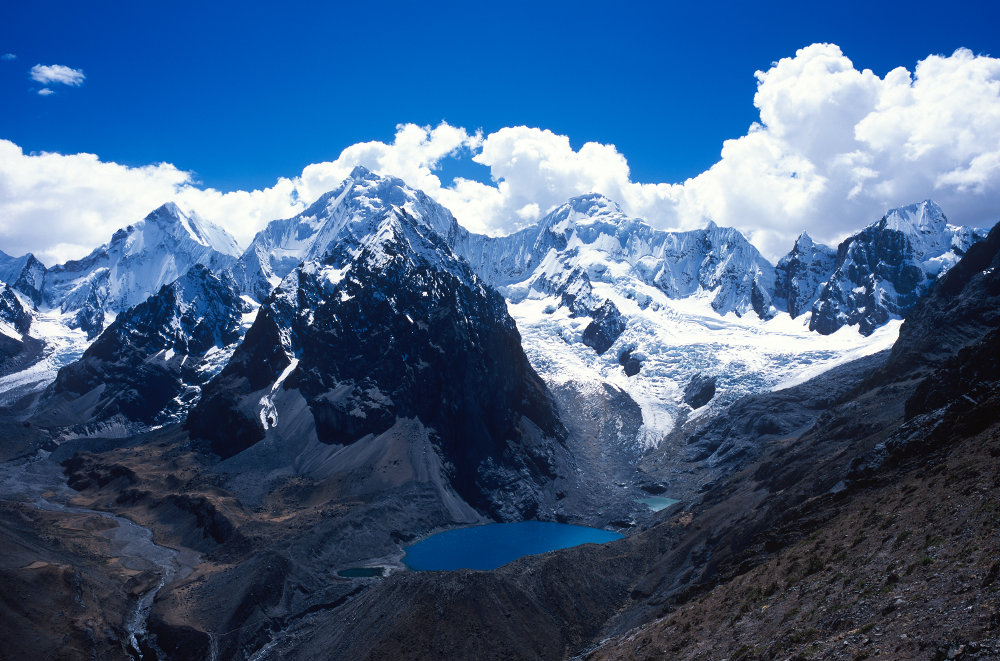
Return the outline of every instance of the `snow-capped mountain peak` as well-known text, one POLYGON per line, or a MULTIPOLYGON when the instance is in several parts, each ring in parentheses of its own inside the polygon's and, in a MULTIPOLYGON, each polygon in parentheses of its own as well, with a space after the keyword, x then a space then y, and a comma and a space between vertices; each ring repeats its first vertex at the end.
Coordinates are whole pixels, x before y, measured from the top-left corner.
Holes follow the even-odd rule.
POLYGON ((925 259, 947 251, 951 246, 952 232, 950 232, 948 222, 940 206, 930 199, 890 210, 875 226, 882 230, 894 230, 905 234, 909 240, 917 259, 925 259))
POLYGON ((31 252, 19 257, 12 257, 0 251, 0 281, 10 284, 12 288, 31 299, 36 305, 41 301, 46 268, 31 252))
POLYGON ((378 174, 358 165, 337 188, 325 194, 297 216, 273 221, 255 237, 250 247, 233 267, 232 271, 243 292, 257 300, 263 300, 278 283, 300 263, 319 259, 340 245, 356 245, 394 209, 404 211, 419 224, 429 228, 446 239, 466 234, 449 211, 424 194, 409 187, 401 179, 378 174))
POLYGON ((154 224, 168 232, 174 232, 183 231, 193 240, 200 245, 211 248, 223 254, 237 257, 243 252, 234 238, 222 228, 202 218, 195 212, 185 213, 173 202, 168 202, 147 215, 145 222, 154 224))
POLYGON ((590 193, 571 198, 564 206, 568 206, 572 210, 580 214, 593 217, 593 216, 624 215, 619 204, 601 194, 595 193, 590 193))
POLYGON ((489 284, 499 287, 514 303, 529 297, 567 294, 577 313, 583 296, 599 307, 602 299, 589 296, 590 284, 603 283, 623 292, 634 291, 637 285, 657 287, 671 298, 685 298, 696 294, 711 295, 713 308, 720 314, 754 312, 765 319, 773 315, 771 296, 774 269, 737 230, 710 224, 705 229, 686 232, 669 232, 655 229, 640 219, 627 216, 618 205, 602 195, 591 194, 574 198, 550 212, 536 225, 505 237, 492 238, 470 235, 456 245, 456 249, 489 284))
POLYGON ((804 251, 808 250, 816 245, 815 242, 809 234, 804 230, 797 238, 794 244, 793 249, 804 251))
POLYGON ((47 305, 75 315, 73 326, 83 328, 93 338, 103 329, 105 312, 117 313, 142 302, 165 285, 175 280, 195 264, 201 264, 214 272, 220 272, 229 267, 240 253, 237 243, 225 230, 193 214, 185 214, 172 202, 158 208, 139 221, 115 232, 108 243, 99 247, 81 260, 73 260, 46 270, 43 297, 47 305))
POLYGON ((615 234, 617 228, 628 223, 630 219, 621 209, 617 203, 600 194, 592 193, 572 198, 565 203, 555 208, 540 220, 537 226, 540 234, 547 232, 568 236, 581 227, 594 227, 606 233, 615 234))
POLYGON ((930 199, 890 210, 879 220, 842 242, 838 248, 835 268, 812 309, 810 329, 829 334, 844 325, 858 324, 860 332, 868 334, 891 318, 903 316, 924 293, 937 277, 954 265, 971 245, 983 237, 972 228, 951 226, 940 207, 930 199))

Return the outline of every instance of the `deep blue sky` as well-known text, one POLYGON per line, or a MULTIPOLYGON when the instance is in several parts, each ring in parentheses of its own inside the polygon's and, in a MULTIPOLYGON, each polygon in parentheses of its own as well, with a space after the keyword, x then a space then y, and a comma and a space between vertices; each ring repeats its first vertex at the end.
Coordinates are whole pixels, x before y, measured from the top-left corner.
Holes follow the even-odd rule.
POLYGON ((837 42, 858 68, 871 68, 880 76, 900 64, 910 69, 926 55, 967 47, 978 53, 1000 55, 1000 3, 992 1, 822 4, 801 2, 676 3, 510 2, 399 3, 203 2, 4 2, 0 12, 0 53, 15 53, 18 60, 0 62, 0 137, 12 140, 28 151, 94 152, 104 159, 134 165, 165 161, 195 172, 205 184, 225 190, 270 186, 279 175, 296 176, 306 164, 335 158, 350 143, 374 139, 390 141, 398 123, 436 124, 441 120, 473 130, 526 124, 570 136, 574 148, 589 140, 615 144, 629 160, 635 181, 681 181, 715 163, 724 139, 741 136, 756 117, 754 72, 814 41, 837 42), (57 87, 57 95, 40 97, 27 69, 36 64, 61 64, 86 71, 86 83, 80 88, 57 87))

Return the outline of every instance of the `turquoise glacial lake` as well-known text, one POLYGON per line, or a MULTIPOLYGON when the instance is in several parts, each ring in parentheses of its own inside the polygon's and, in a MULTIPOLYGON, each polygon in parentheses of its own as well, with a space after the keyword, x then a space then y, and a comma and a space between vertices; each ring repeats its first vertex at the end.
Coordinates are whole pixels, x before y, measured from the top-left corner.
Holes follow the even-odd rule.
POLYGON ((659 496, 649 496, 651 497, 641 498, 638 501, 644 504, 650 509, 655 512, 660 511, 673 504, 679 502, 679 500, 667 497, 659 496))
POLYGON ((549 522, 527 521, 516 523, 490 524, 450 530, 433 535, 408 547, 402 562, 411 569, 418 571, 431 571, 465 569, 485 570, 494 569, 523 556, 538 554, 588 543, 603 543, 622 538, 622 534, 589 527, 549 522))

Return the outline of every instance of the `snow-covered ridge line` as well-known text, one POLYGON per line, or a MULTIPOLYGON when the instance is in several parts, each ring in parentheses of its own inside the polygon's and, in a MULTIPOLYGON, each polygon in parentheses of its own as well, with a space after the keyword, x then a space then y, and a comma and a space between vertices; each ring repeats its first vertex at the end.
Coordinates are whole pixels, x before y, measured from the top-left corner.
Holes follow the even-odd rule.
MULTIPOLYGON (((169 202, 122 230, 86 258, 47 269, 29 255, 16 259, 0 254, 0 274, 17 282, 12 287, 30 315, 46 319, 38 330, 81 329, 92 338, 117 315, 200 264, 216 275, 232 277, 246 304, 273 296, 275 304, 298 309, 311 324, 312 309, 291 298, 300 295, 297 278, 308 275, 319 287, 309 295, 320 301, 350 276, 351 264, 366 250, 372 264, 394 258, 385 248, 407 243, 427 264, 451 270, 459 256, 483 282, 496 287, 506 298, 534 368, 554 383, 567 373, 587 374, 592 383, 608 383, 627 392, 642 406, 648 443, 672 427, 678 414, 673 402, 692 370, 732 372, 720 381, 721 400, 747 387, 755 389, 777 385, 776 364, 793 373, 805 373, 836 362, 815 331, 829 334, 846 325, 877 336, 866 341, 852 330, 829 341, 841 355, 883 345, 897 321, 935 279, 980 236, 970 229, 953 227, 931 200, 895 209, 833 250, 801 235, 788 255, 773 267, 739 231, 710 224, 702 230, 675 232, 654 229, 641 219, 627 216, 615 202, 599 194, 581 195, 560 206, 535 225, 505 237, 487 237, 467 232, 446 208, 401 180, 357 167, 345 181, 293 218, 271 221, 242 253, 226 232, 169 202), (661 356, 690 363, 669 373, 655 367, 661 356), (734 346, 745 352, 761 351, 766 364, 737 359, 734 346), (794 351, 778 351, 771 338, 793 337, 794 351), (859 283, 844 275, 861 274, 859 283), (586 369, 569 368, 581 361, 586 369)), ((53 342, 46 343, 66 348, 56 363, 75 361, 89 341, 53 342)), ((213 351, 202 372, 219 372, 235 347, 213 351)), ((178 297, 178 314, 189 315, 187 297, 178 297)), ((295 339, 282 334, 280 339, 288 352, 295 339)), ((172 351, 161 352, 159 360, 175 361, 172 351)), ((32 383, 45 383, 53 373, 50 360, 45 377, 32 383)))

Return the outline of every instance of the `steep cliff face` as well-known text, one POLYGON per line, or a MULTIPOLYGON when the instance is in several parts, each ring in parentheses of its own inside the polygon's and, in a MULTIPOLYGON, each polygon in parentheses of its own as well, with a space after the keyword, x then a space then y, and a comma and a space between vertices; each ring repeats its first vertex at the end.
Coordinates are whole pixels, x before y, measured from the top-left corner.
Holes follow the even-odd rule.
POLYGON ((868 335, 892 318, 902 317, 909 311, 937 277, 957 261, 980 236, 971 229, 950 226, 940 207, 930 200, 892 210, 877 222, 845 240, 838 248, 835 269, 813 306, 810 329, 827 335, 846 325, 857 325, 862 335, 868 335))
POLYGON ((803 232, 796 241, 791 251, 779 261, 775 268, 774 304, 780 310, 786 310, 793 319, 809 311, 821 293, 824 286, 834 270, 836 263, 836 251, 824 245, 815 243, 807 233, 803 232))
POLYGON ((0 321, 8 326, 17 333, 24 334, 28 332, 30 328, 32 319, 31 314, 25 307, 13 289, 7 283, 1 283, 3 288, 0 291, 0 321))
POLYGON ((44 394, 36 421, 44 425, 104 426, 115 422, 125 431, 136 431, 141 427, 179 419, 198 398, 201 386, 213 376, 240 339, 243 316, 251 311, 249 305, 241 299, 231 279, 217 277, 204 266, 195 265, 184 275, 142 303, 120 314, 84 353, 81 359, 61 369, 55 381, 44 394))
POLYGON ((12 288, 7 283, 0 283, 1 287, 0 292, 0 373, 8 372, 8 365, 13 364, 11 360, 24 352, 31 340, 26 337, 32 322, 32 315, 12 288))
POLYGON ((497 513, 504 497, 531 509, 531 495, 505 493, 517 483, 541 484, 555 477, 551 445, 565 435, 544 385, 529 365, 520 346, 520 337, 500 295, 482 283, 433 230, 401 208, 393 208, 370 225, 367 236, 343 235, 320 260, 306 262, 290 273, 264 303, 252 329, 225 369, 207 386, 188 423, 193 436, 208 440, 213 451, 226 459, 270 437, 280 436, 289 425, 321 444, 340 447, 382 436, 404 419, 417 419, 432 431, 433 442, 456 493, 482 511, 497 513))
POLYGON ((931 411, 951 401, 967 406, 980 399, 977 389, 994 387, 1000 375, 997 362, 997 347, 1000 330, 1000 224, 992 229, 986 239, 970 247, 962 260, 937 281, 927 296, 913 310, 900 329, 900 339, 893 349, 882 380, 900 374, 933 372, 921 385, 907 404, 907 417, 931 411))

